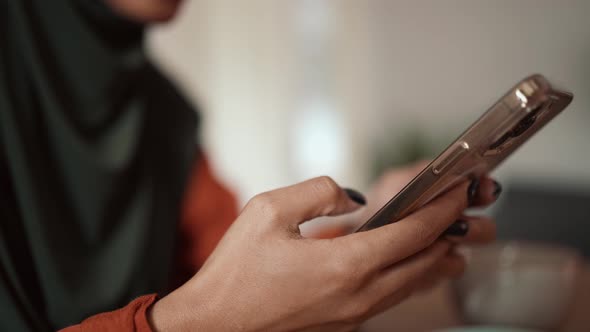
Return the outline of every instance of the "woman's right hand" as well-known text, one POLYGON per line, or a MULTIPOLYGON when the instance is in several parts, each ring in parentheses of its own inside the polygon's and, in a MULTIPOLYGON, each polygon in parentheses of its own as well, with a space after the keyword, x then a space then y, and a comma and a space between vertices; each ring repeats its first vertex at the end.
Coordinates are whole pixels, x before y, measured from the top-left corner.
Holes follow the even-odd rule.
POLYGON ((352 200, 347 193, 328 177, 322 177, 258 195, 249 202, 200 271, 184 285, 154 304, 149 313, 150 320, 155 331, 282 331, 333 328, 350 328, 406 298, 430 272, 445 258, 452 245, 440 235, 460 217, 468 206, 468 182, 463 183, 406 218, 381 228, 330 239, 312 239, 302 237, 299 232, 299 224, 320 216, 345 214, 359 209, 361 205, 352 200))

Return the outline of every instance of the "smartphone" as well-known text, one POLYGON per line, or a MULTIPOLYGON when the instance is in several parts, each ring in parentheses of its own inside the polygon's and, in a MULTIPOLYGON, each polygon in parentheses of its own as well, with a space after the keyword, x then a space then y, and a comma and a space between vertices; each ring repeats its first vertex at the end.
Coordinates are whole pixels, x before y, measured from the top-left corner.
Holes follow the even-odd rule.
POLYGON ((492 171, 534 134, 569 105, 573 98, 572 93, 554 89, 542 75, 536 74, 522 80, 511 89, 452 143, 405 187, 356 231, 365 231, 398 221, 462 181, 471 178, 477 178, 492 171))

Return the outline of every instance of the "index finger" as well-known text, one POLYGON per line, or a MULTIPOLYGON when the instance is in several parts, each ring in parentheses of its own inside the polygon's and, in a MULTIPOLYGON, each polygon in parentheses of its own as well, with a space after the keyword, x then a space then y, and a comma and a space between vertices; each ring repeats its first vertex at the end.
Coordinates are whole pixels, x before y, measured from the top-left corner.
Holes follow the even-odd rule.
POLYGON ((468 194, 469 182, 463 182, 445 194, 437 198, 407 217, 402 219, 397 222, 364 232, 354 233, 334 240, 343 242, 344 247, 354 246, 358 256, 362 258, 362 264, 368 264, 377 268, 381 268, 391 265, 420 251, 434 243, 445 230, 462 215, 469 204, 468 194))
POLYGON ((358 209, 362 207, 361 203, 353 200, 350 195, 333 180, 325 176, 315 178, 293 185, 260 194, 251 199, 244 210, 260 218, 269 220, 278 225, 287 226, 296 226, 304 222, 320 216, 333 216, 348 213, 358 209))

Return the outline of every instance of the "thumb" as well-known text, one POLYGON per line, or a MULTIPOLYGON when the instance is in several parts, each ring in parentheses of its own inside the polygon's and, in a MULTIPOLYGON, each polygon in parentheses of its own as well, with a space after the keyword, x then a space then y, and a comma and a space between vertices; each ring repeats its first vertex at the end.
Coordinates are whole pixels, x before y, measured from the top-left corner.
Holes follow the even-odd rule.
POLYGON ((354 190, 341 188, 336 182, 329 177, 324 176, 311 179, 297 184, 260 194, 253 198, 248 204, 246 209, 258 214, 260 218, 273 219, 272 221, 280 223, 284 225, 295 226, 317 217, 324 216, 333 216, 353 212, 367 203, 363 195, 354 190))

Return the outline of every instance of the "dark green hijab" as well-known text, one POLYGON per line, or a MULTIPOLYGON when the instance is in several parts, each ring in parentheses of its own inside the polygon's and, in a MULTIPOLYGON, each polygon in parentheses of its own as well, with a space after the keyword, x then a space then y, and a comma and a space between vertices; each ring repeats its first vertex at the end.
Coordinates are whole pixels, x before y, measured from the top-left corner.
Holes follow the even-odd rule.
POLYGON ((116 16, 99 0, 0 0, 0 331, 51 330, 79 322, 90 315, 120 307, 135 297, 147 293, 166 291, 169 281, 182 193, 195 152, 196 114, 176 90, 147 60, 142 45, 143 27, 116 16))

